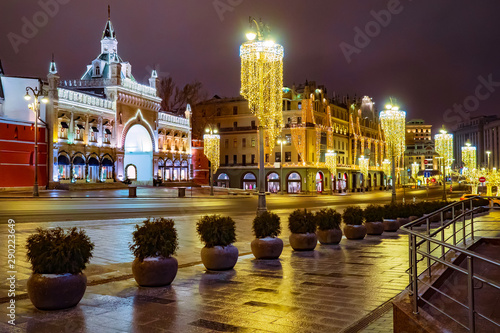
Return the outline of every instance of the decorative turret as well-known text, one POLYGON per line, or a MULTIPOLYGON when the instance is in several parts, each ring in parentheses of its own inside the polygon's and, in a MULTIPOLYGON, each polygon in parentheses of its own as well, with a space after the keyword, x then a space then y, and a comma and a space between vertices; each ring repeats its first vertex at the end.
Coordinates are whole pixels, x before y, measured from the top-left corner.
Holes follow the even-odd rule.
MULTIPOLYGON (((158 90, 159 84, 159 80, 157 72, 154 68, 152 71, 151 78, 150 76, 149 81, 150 87, 151 87, 157 90, 158 90)), ((157 94, 158 96, 158 91, 157 94)))
POLYGON ((101 40, 101 53, 103 54, 107 53, 116 54, 117 52, 117 46, 118 42, 116 39, 116 34, 110 19, 110 7, 108 4, 108 19, 105 26, 101 40))
POLYGON ((52 74, 57 74, 57 69, 56 64, 54 60, 54 54, 52 54, 52 61, 50 62, 49 69, 49 73, 52 74))

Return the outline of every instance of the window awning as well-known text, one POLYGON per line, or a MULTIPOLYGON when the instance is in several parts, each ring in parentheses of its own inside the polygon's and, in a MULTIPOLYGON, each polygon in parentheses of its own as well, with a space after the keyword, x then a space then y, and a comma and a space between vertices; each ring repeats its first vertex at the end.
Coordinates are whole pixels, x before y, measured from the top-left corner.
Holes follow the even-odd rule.
POLYGON ((68 129, 69 127, 67 123, 65 122, 61 122, 62 129, 63 128, 68 129))
POLYGON ((68 165, 70 164, 69 159, 67 156, 63 155, 59 155, 58 158, 58 164, 61 165, 68 165))
POLYGON ((97 158, 93 157, 91 157, 88 162, 88 165, 91 166, 99 166, 99 162, 97 158))
POLYGON ((111 134, 111 133, 110 129, 106 128, 105 131, 106 134, 111 134))
POLYGON ((84 126, 80 124, 77 124, 77 127, 80 129, 84 129, 84 126))
POLYGON ((97 127, 93 126, 95 127, 92 127, 92 131, 95 133, 98 133, 99 132, 97 127))
POLYGON ((113 166, 113 161, 108 158, 104 158, 102 162, 102 166, 113 166))
POLYGON ((85 165, 85 161, 84 160, 81 156, 78 156, 73 159, 73 165, 85 165))

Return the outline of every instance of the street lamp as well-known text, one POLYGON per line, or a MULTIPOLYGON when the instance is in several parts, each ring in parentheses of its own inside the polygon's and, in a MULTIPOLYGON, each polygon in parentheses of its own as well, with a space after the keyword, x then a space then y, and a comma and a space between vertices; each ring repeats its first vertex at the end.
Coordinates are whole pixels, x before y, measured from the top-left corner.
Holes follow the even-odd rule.
POLYGON ((333 193, 333 182, 336 177, 337 171, 337 153, 332 150, 328 150, 328 151, 325 155, 325 163, 331 175, 330 177, 332 182, 332 187, 331 185, 332 191, 332 195, 333 193), (334 177, 331 176, 333 175, 334 177))
POLYGON ((365 182, 368 175, 369 160, 368 158, 364 158, 364 156, 361 156, 359 159, 359 163, 360 171, 363 177, 362 186, 363 193, 365 190, 365 182))
POLYGON ((441 168, 442 168, 443 184, 443 200, 446 201, 446 172, 449 171, 451 176, 451 164, 453 160, 453 134, 447 133, 444 127, 440 130, 440 134, 435 134, 435 149, 442 159, 441 168))
POLYGON ((491 151, 486 151, 487 157, 487 167, 489 170, 490 166, 490 157, 491 151))
POLYGON ((286 142, 282 139, 280 139, 276 142, 279 144, 280 144, 280 194, 283 195, 283 187, 284 187, 282 183, 283 183, 283 165, 282 167, 283 159, 283 143, 286 142))
POLYGON ((48 99, 42 95, 42 91, 38 89, 38 87, 33 88, 28 86, 26 89, 26 94, 23 98, 27 101, 31 100, 30 91, 33 95, 33 103, 28 105, 29 109, 33 111, 35 115, 34 129, 35 131, 34 139, 35 143, 34 148, 34 168, 35 166, 34 180, 33 197, 39 197, 38 186, 38 133, 37 135, 38 129, 38 121, 40 110, 40 101, 45 104, 48 104, 48 99))
POLYGON ((241 95, 248 100, 249 108, 257 117, 259 124, 259 195, 257 213, 260 214, 266 211, 264 153, 264 129, 266 129, 269 136, 269 143, 274 143, 283 126, 282 105, 283 71, 283 60, 284 50, 282 46, 276 43, 269 38, 269 28, 262 23, 250 17, 250 25, 255 24, 257 30, 247 33, 247 41, 240 46, 241 68, 241 95))
POLYGON ((380 118, 382 127, 388 147, 388 155, 392 158, 391 164, 392 168, 391 173, 392 183, 392 203, 396 202, 396 183, 395 160, 400 158, 404 154, 405 148, 405 127, 406 111, 400 111, 398 106, 388 104, 385 111, 380 112, 380 118))
POLYGON ((207 158, 210 162, 210 195, 212 196, 214 195, 213 184, 213 176, 214 172, 218 169, 220 161, 220 136, 216 133, 218 133, 217 129, 211 126, 207 128, 206 127, 205 132, 206 132, 203 137, 204 141, 204 153, 207 158))

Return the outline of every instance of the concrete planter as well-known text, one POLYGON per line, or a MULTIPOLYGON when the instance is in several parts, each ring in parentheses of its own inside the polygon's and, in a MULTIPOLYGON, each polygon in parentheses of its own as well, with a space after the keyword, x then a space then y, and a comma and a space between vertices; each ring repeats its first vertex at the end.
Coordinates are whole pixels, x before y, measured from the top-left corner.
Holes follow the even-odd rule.
POLYGON ((66 274, 32 274, 27 281, 28 296, 35 307, 41 310, 55 310, 64 309, 76 306, 80 301, 85 293, 87 280, 85 273, 72 274, 68 273, 66 274))
POLYGON ((343 234, 341 229, 331 229, 327 230, 317 230, 316 234, 319 241, 322 244, 328 245, 329 244, 337 244, 341 241, 342 237, 343 234))
POLYGON ((365 225, 367 232, 368 235, 381 235, 384 231, 384 226, 382 222, 366 222, 365 225))
POLYGON ((251 249, 254 256, 258 259, 278 259, 282 252, 283 248, 283 242, 280 238, 274 237, 267 237, 265 238, 258 238, 254 239, 251 243, 251 249))
POLYGON ((410 222, 409 218, 397 218, 398 224, 399 222, 400 227, 404 225, 409 223, 410 222))
POLYGON ((416 216, 410 216, 409 218, 409 222, 412 222, 418 219, 420 217, 416 216))
POLYGON ((363 225, 345 225, 344 230, 344 235, 345 235, 347 239, 354 240, 359 240, 364 239, 367 233, 367 228, 363 225))
POLYGON ((384 219, 383 221, 384 227, 384 231, 393 232, 397 231, 398 230, 400 226, 397 220, 395 219, 384 219))
POLYGON ((289 241, 292 248, 297 251, 310 251, 314 250, 317 244, 317 237, 315 233, 292 233, 289 237, 289 241))
POLYGON ((177 273, 178 267, 178 263, 176 259, 172 257, 165 258, 161 257, 152 257, 150 258, 145 258, 142 262, 137 258, 133 261, 132 270, 134 278, 140 286, 149 287, 155 287, 169 285, 174 279, 177 273))
POLYGON ((228 270, 233 268, 237 262, 239 253, 237 248, 231 244, 225 247, 220 246, 216 246, 209 248, 205 246, 201 251, 201 258, 204 265, 208 270, 228 270))

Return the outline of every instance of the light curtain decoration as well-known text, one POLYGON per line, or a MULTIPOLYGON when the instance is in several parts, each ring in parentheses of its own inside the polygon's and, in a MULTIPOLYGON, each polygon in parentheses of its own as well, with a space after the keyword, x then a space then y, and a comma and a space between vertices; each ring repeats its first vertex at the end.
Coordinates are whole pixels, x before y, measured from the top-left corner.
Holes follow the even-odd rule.
POLYGON ((453 134, 448 134, 444 128, 440 130, 440 134, 435 134, 435 150, 443 159, 444 168, 443 172, 445 175, 450 174, 451 170, 451 166, 453 161, 453 134))
POLYGON ((337 177, 337 153, 333 151, 328 151, 325 155, 325 163, 327 167, 331 174, 335 177, 337 177))
POLYGON ((477 160, 476 157, 476 147, 471 145, 470 143, 466 143, 466 146, 462 147, 462 149, 463 175, 469 180, 473 177, 473 170, 476 169, 477 160))
POLYGON ((359 159, 359 163, 360 171, 363 176, 363 182, 366 182, 368 176, 369 162, 369 158, 364 158, 366 157, 362 156, 359 159))
POLYGON ((393 155, 396 161, 404 154, 405 148, 405 134, 406 112, 395 109, 391 109, 380 112, 380 117, 382 128, 384 132, 385 137, 388 144, 388 155, 392 157, 393 155))
POLYGON ((207 158, 210 162, 213 168, 213 173, 216 172, 220 165, 220 136, 217 134, 204 134, 204 153, 207 158))
POLYGON ((382 163, 382 167, 383 171, 387 178, 388 179, 389 179, 391 171, 391 163, 388 159, 384 159, 382 163))
POLYGON ((240 48, 241 66, 241 95, 248 100, 250 110, 255 114, 259 122, 259 126, 262 126, 268 130, 270 142, 275 142, 283 126, 282 107, 283 67, 283 60, 284 50, 282 46, 270 40, 251 40, 242 44, 240 48))
POLYGON ((418 173, 420 169, 420 164, 416 162, 414 162, 413 164, 412 162, 411 168, 412 178, 413 178, 415 182, 417 182, 418 174, 418 173))

